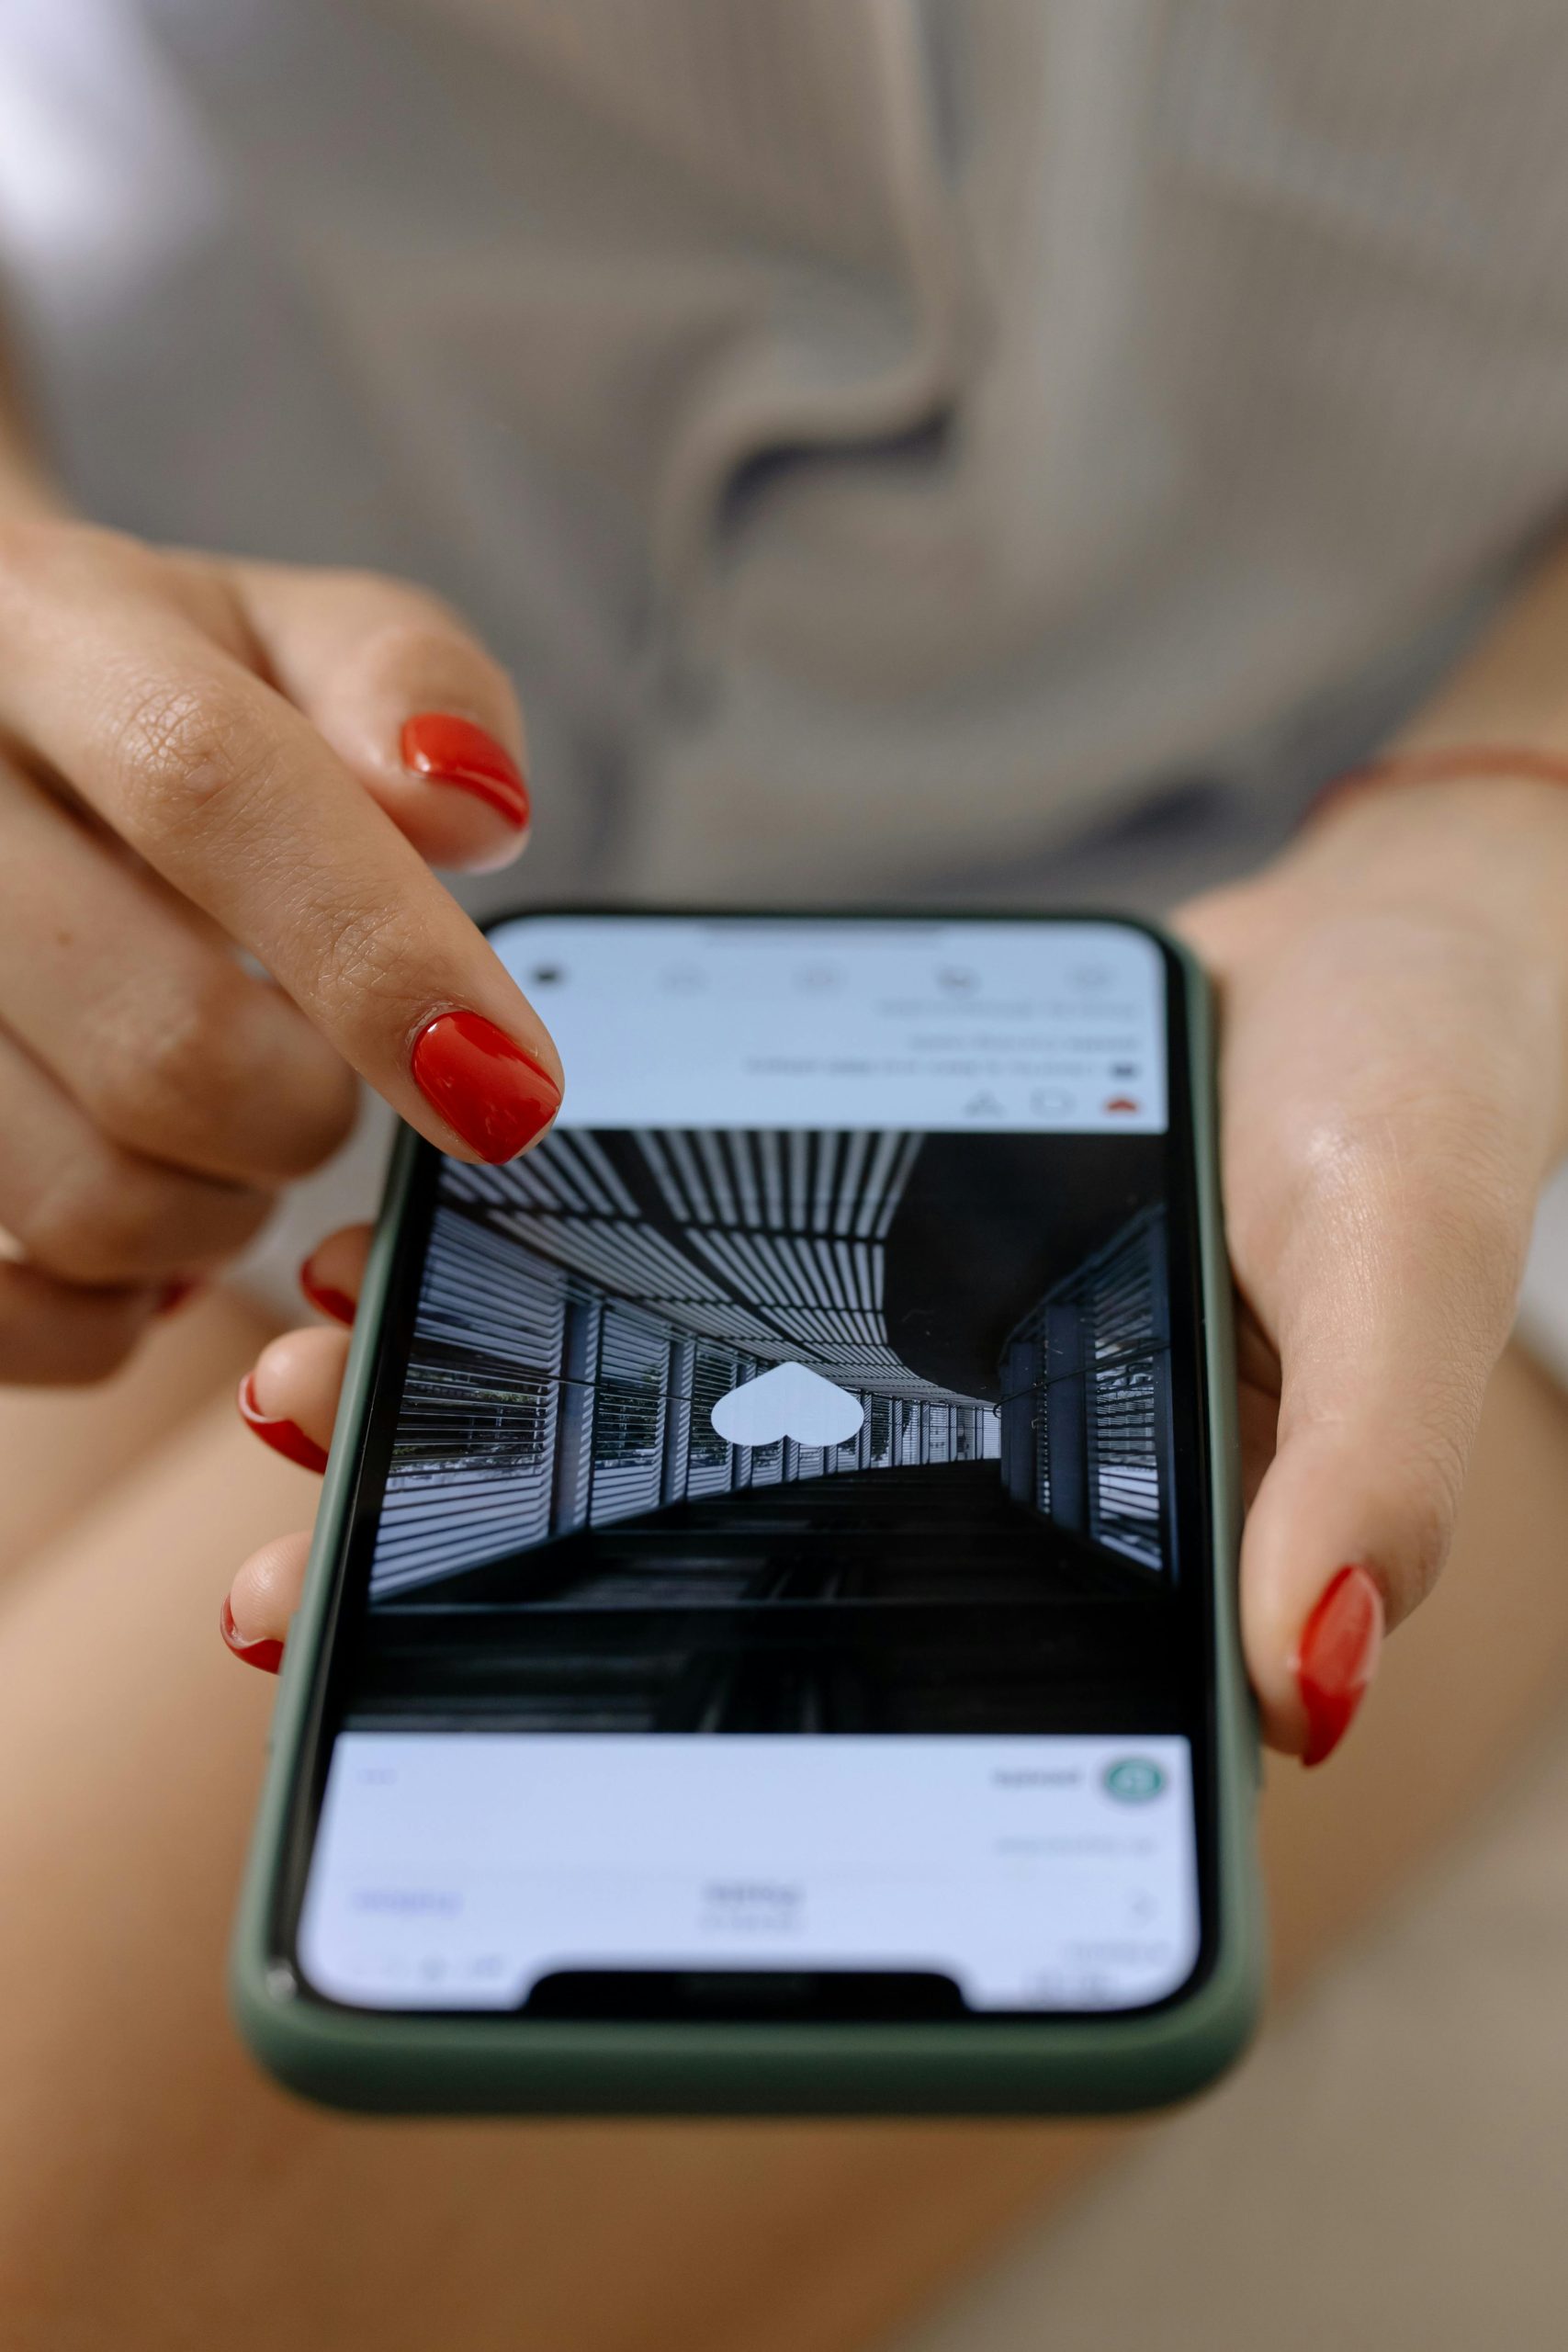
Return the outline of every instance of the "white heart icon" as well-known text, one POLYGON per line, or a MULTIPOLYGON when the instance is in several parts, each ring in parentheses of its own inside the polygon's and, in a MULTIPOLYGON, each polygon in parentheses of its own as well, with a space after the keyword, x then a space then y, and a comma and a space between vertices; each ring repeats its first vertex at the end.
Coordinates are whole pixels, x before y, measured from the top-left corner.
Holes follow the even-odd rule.
POLYGON ((712 1408, 711 1422, 719 1438, 731 1444, 750 1447, 768 1444, 786 1435, 809 1447, 842 1444, 856 1434, 864 1420, 864 1410, 859 1400, 798 1362, 785 1362, 725 1394, 712 1408))

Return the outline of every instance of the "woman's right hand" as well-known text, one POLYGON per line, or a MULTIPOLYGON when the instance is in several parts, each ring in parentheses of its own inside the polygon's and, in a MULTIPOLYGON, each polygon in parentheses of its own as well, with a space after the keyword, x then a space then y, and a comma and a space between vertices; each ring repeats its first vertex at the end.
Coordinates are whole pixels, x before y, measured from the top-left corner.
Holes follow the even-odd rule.
POLYGON ((562 1072, 547 1033, 479 933, 429 869, 502 865, 523 846, 527 815, 521 718, 506 676, 444 605, 417 589, 371 574, 315 571, 165 551, 76 522, 33 514, 0 525, 0 1225, 13 1250, 0 1263, 0 1380, 89 1381, 116 1368, 158 1306, 246 1244, 281 1185, 327 1159, 353 1125, 356 1071, 431 1141, 461 1159, 503 1160, 541 1134, 558 1104, 562 1072))

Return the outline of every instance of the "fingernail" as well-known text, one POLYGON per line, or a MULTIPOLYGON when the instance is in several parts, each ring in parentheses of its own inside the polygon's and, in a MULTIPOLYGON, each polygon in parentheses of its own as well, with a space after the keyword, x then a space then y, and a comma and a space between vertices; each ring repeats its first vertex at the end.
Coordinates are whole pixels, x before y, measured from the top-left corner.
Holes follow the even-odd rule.
POLYGON ((154 1304, 153 1312, 158 1317, 171 1315, 203 1287, 202 1278, 194 1276, 172 1279, 164 1284, 154 1304))
POLYGON ((247 1374, 241 1383, 237 1396, 238 1410, 248 1427, 274 1450, 297 1465, 317 1472, 324 1471, 328 1458, 325 1451, 290 1419, 267 1416, 259 1409, 254 1392, 254 1374, 247 1374))
POLYGON ((283 1643, 274 1638, 247 1639, 239 1634, 232 1616, 230 1600, 226 1594, 221 1606, 220 1626, 223 1641, 232 1653, 246 1663, 263 1671, 276 1674, 279 1669, 284 1649, 283 1643))
POLYGON ((547 1127, 561 1104, 561 1090, 545 1069, 489 1020, 468 1010, 446 1013, 430 1023, 416 1040, 412 1056, 412 1076, 428 1101, 457 1135, 486 1161, 495 1165, 512 1159, 547 1127))
POLYGON ((320 1312, 345 1325, 353 1325, 355 1314, 355 1301, 345 1293, 335 1287, 319 1281, 312 1272, 313 1259, 308 1258, 299 1270, 298 1280, 299 1288, 307 1302, 320 1312))
POLYGON ((1304 1624, 1292 1666, 1307 1719, 1308 1736, 1302 1760, 1308 1767, 1323 1762, 1337 1747, 1353 1721, 1375 1672, 1384 1627, 1384 1607, 1380 1589, 1365 1566, 1347 1566, 1337 1571, 1304 1624))
POLYGON ((409 718, 401 732, 400 752, 405 767, 432 782, 450 785, 472 793, 488 803, 516 828, 525 828, 530 819, 530 801, 525 780, 516 763, 499 741, 479 726, 454 714, 423 713, 409 718))

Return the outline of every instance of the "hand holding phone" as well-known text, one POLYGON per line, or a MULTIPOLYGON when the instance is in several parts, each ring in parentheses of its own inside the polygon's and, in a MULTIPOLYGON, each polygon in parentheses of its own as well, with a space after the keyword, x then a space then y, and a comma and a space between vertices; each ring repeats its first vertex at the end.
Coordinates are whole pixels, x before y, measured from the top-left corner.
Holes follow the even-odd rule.
POLYGON ((1250 2016, 1256 1954, 1247 1846, 1249 1723, 1235 1651, 1233 1455, 1201 982, 1154 934, 1116 922, 569 915, 519 918, 491 935, 502 962, 547 1011, 570 1075, 563 1114, 545 1144, 505 1169, 477 1169, 404 1145, 373 1260, 237 1953, 241 2014, 270 2061, 309 2089, 372 2105, 1026 2109, 1137 2103, 1190 2086, 1235 2049, 1250 2016))

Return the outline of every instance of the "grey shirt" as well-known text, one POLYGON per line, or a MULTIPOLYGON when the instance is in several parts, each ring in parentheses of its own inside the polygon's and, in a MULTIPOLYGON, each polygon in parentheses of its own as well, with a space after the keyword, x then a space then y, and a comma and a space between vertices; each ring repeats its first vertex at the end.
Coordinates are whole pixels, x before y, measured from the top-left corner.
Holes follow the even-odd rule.
POLYGON ((24 366, 67 480, 96 514, 158 537, 413 573, 454 597, 523 678, 541 821, 525 880, 488 884, 488 899, 583 889, 656 896, 1122 892, 1148 901, 1268 854, 1320 776, 1359 752, 1409 703, 1559 513, 1568 477, 1568 15, 1552 0, 58 0, 0 11, 0 264, 24 366))

